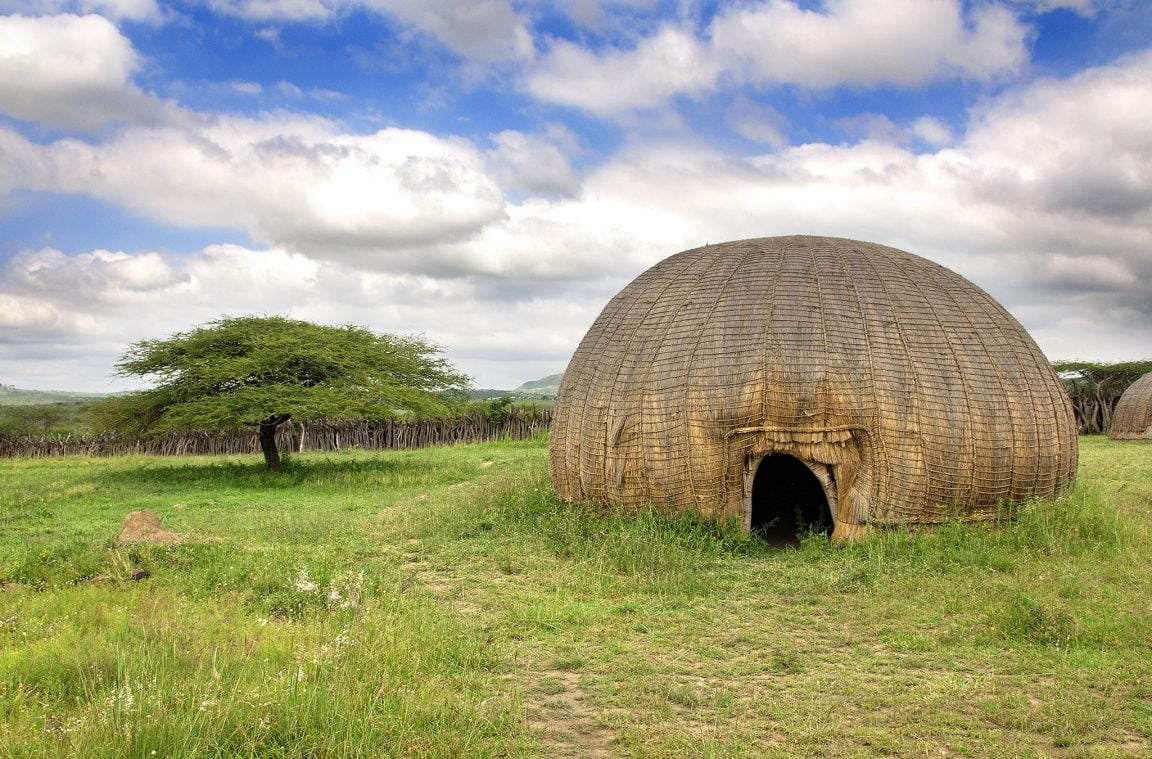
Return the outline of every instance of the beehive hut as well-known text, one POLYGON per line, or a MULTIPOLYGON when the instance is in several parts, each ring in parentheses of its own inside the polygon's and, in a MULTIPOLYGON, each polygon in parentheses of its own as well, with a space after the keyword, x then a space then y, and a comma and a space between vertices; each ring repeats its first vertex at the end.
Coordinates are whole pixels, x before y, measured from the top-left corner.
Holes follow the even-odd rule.
POLYGON ((608 303, 574 354, 558 392, 550 444, 552 479, 562 499, 636 507, 648 504, 670 511, 694 510, 710 517, 740 517, 753 530, 827 529, 838 539, 852 538, 866 526, 996 517, 1012 501, 1055 494, 1074 479, 1077 463, 1076 427, 1069 402, 1046 359, 1022 326, 989 295, 954 272, 918 256, 885 246, 836 238, 794 236, 735 241, 681 252, 645 271, 608 303))
POLYGON ((1152 439, 1152 372, 1142 376, 1126 389, 1118 402, 1114 413, 1109 431, 1109 437, 1113 439, 1152 439))

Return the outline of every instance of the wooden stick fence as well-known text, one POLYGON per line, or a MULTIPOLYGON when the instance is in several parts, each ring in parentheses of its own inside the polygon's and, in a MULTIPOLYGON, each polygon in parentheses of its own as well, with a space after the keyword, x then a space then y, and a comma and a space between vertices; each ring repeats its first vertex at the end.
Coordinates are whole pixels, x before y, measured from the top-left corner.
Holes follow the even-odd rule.
MULTIPOLYGON (((303 429, 303 449, 325 451, 356 449, 374 450, 407 449, 451 444, 529 439, 548 430, 551 419, 551 410, 523 411, 511 409, 497 422, 483 414, 473 414, 447 419, 366 421, 362 420, 307 422, 303 429)), ((255 430, 227 434, 193 431, 136 439, 111 434, 0 437, 0 457, 40 458, 71 455, 109 456, 131 454, 166 455, 217 455, 258 453, 260 449, 255 430)), ((299 426, 295 432, 285 423, 278 431, 278 445, 282 451, 295 450, 299 426)))

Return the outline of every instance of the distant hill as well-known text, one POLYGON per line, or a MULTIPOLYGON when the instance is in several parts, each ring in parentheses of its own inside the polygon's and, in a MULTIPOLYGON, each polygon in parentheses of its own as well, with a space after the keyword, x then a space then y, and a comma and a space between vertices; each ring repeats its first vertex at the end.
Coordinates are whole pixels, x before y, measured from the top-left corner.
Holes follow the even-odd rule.
POLYGON ((0 385, 0 406, 22 406, 67 403, 80 403, 92 401, 105 397, 110 394, 102 393, 92 393, 61 391, 44 391, 19 389, 5 385, 0 385))
POLYGON ((555 396, 558 392, 561 381, 563 378, 563 373, 558 373, 535 380, 526 382, 516 388, 515 392, 520 393, 528 393, 555 396))
POLYGON ((479 388, 469 391, 469 397, 474 400, 487 400, 499 398, 503 396, 513 394, 513 391, 487 388, 479 388))
POLYGON ((470 391, 470 397, 475 400, 490 400, 510 396, 517 401, 549 401, 556 396, 564 373, 559 373, 523 383, 514 390, 505 390, 486 388, 481 388, 470 391))

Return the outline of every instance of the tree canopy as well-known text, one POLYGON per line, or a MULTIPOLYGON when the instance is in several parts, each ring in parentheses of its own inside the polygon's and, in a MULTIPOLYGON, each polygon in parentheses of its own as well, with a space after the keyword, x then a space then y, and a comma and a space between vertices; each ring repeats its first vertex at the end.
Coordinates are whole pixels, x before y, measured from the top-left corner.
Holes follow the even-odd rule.
POLYGON ((276 427, 290 420, 391 417, 403 413, 434 415, 448 412, 450 394, 467 390, 468 379, 438 355, 440 349, 421 338, 378 333, 356 326, 329 326, 275 316, 226 317, 164 339, 142 341, 132 345, 116 365, 119 375, 155 378, 154 388, 101 401, 94 410, 94 419, 104 427, 134 433, 176 429, 233 429, 249 425, 259 429, 262 449, 270 470, 280 467, 275 441, 276 427))

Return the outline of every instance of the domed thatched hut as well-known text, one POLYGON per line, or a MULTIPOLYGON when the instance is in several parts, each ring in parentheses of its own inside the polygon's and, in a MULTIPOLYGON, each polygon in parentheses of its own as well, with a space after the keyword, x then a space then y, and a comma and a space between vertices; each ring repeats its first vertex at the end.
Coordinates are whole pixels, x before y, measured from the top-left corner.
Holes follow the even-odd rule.
POLYGON ((550 442, 552 477, 558 494, 565 500, 695 511, 718 517, 741 516, 749 528, 827 526, 837 539, 851 538, 865 526, 995 517, 1005 502, 1055 494, 1074 479, 1077 463, 1076 427, 1068 399, 1044 356, 1020 324, 987 294, 954 272, 922 258, 886 246, 834 238, 796 236, 747 240, 707 246, 677 254, 648 269, 609 302, 576 351, 559 389, 550 442))
POLYGON ((1112 418, 1109 434, 1110 439, 1152 439, 1152 372, 1142 376, 1126 389, 1118 402, 1112 418))

